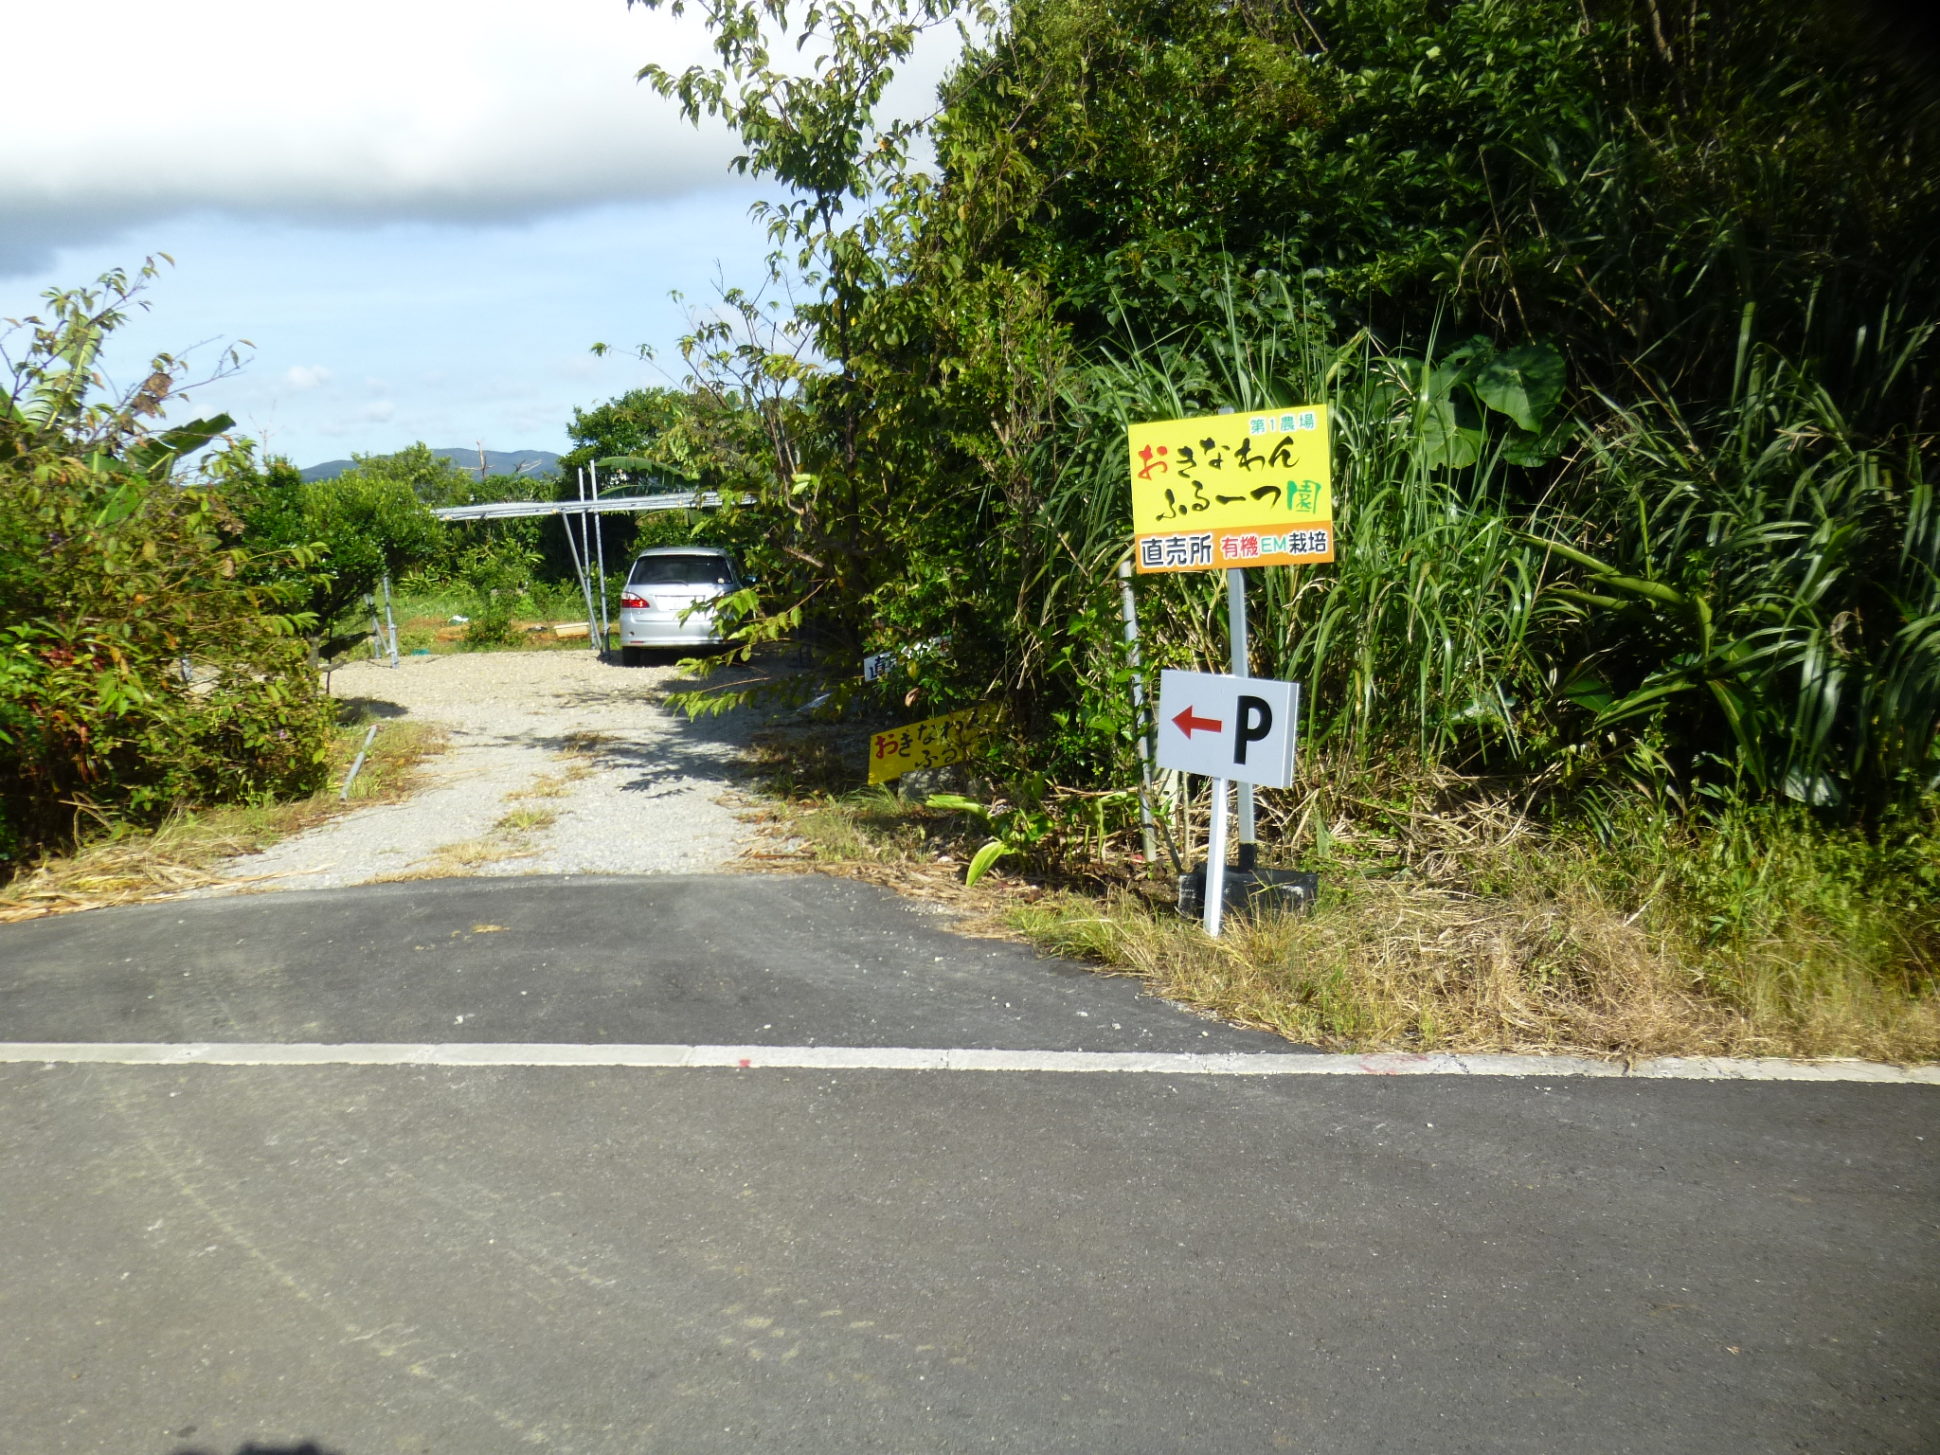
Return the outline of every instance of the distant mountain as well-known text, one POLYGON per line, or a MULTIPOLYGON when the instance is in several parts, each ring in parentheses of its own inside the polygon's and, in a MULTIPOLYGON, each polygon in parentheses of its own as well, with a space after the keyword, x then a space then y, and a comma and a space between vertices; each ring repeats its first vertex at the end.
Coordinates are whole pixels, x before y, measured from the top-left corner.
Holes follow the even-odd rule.
MULTIPOLYGON (((509 451, 485 450, 483 454, 485 468, 480 476, 523 474, 548 474, 556 471, 561 456, 553 452, 533 450, 509 451)), ((341 458, 301 469, 303 481, 329 480, 351 468, 354 461, 341 458)), ((480 452, 477 448, 435 448, 432 453, 450 460, 474 474, 479 474, 480 452)))

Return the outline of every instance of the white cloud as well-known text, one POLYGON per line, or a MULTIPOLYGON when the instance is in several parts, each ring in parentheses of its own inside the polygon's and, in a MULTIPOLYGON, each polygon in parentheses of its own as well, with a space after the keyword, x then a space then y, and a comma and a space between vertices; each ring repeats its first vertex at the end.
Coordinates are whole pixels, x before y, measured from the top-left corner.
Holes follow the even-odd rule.
MULTIPOLYGON (((571 410, 628 388, 676 381, 684 369, 673 341, 710 312, 714 278, 757 287, 769 244, 745 209, 774 185, 730 176, 725 164, 738 148, 720 129, 698 134, 632 76, 649 59, 676 69, 712 59, 697 14, 677 24, 616 0, 478 0, 464 6, 421 0, 348 0, 309 9, 247 0, 183 0, 164 11, 119 0, 65 6, 20 2, 4 9, 10 129, 0 152, 0 317, 37 312, 37 294, 165 250, 177 257, 110 345, 109 374, 138 381, 157 350, 211 361, 228 340, 253 340, 254 366, 199 388, 194 413, 231 413, 244 431, 302 463, 427 443, 564 449, 571 410), (641 342, 656 348, 657 366, 631 356, 641 342), (603 360, 586 352, 596 338, 614 345, 603 360)), ((955 48, 940 34, 925 44, 886 100, 895 115, 922 115, 955 48)))
POLYGON ((265 5, 259 0, 183 0, 163 13, 137 0, 89 0, 85 32, 121 38, 111 46, 88 43, 73 6, 11 6, 6 28, 10 53, 36 61, 8 68, 8 111, 16 123, 0 164, 0 273, 37 270, 59 246, 103 238, 143 219, 200 209, 346 226, 399 219, 474 221, 527 218, 604 201, 669 196, 720 180, 735 145, 718 126, 698 134, 633 76, 649 59, 676 68, 710 57, 702 27, 610 0, 475 0, 461 7, 433 0, 340 0, 328 6, 265 5), (73 64, 85 44, 86 92, 78 105, 73 64))

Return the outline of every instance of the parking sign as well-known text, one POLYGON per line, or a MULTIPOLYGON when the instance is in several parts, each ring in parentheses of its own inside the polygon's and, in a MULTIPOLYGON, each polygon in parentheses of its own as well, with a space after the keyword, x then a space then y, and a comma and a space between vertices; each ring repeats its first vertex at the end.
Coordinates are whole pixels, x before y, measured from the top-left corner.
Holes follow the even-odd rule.
POLYGON ((1300 687, 1294 682, 1172 670, 1161 673, 1157 762, 1164 768, 1269 787, 1287 787, 1293 780, 1300 687))

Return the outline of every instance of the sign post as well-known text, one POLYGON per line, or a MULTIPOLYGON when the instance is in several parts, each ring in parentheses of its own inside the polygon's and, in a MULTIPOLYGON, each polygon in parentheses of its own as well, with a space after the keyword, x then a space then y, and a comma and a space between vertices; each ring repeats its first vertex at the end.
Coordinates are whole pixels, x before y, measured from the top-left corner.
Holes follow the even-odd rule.
POLYGON ((1203 926, 1209 937, 1219 938, 1222 927, 1226 870, 1227 842, 1228 780, 1214 777, 1211 781, 1211 797, 1203 911, 1203 926))
MULTIPOLYGON (((1232 674, 1238 677, 1250 677, 1250 658, 1244 569, 1228 567, 1226 574, 1228 594, 1229 636, 1232 674)), ((1243 870, 1253 869, 1257 856, 1257 840, 1253 784, 1242 781, 1238 787, 1238 867, 1243 870)))
MULTIPOLYGON (((1147 722, 1144 685, 1140 673, 1142 663, 1138 631, 1135 597, 1131 587, 1132 570, 1129 560, 1121 559, 1118 565, 1121 595, 1121 608, 1130 674, 1135 736, 1141 776, 1139 802, 1143 854, 1148 869, 1155 858, 1155 823, 1151 803, 1154 788, 1150 731, 1147 722)), ((1173 857, 1175 869, 1180 869, 1175 851, 1173 857)))
POLYGON ((1165 670, 1161 675, 1157 760, 1161 767, 1210 777, 1213 791, 1207 856, 1204 912, 1207 934, 1218 937, 1223 916, 1229 782, 1274 787, 1290 787, 1295 767, 1300 690, 1297 683, 1232 675, 1165 670))
MULTIPOLYGON (((1141 573, 1224 570, 1227 576, 1231 678, 1166 672, 1165 679, 1187 676, 1290 691, 1281 719, 1285 737, 1285 778, 1268 780, 1242 771, 1251 737, 1236 739, 1237 759, 1199 767, 1180 761, 1181 743, 1172 741, 1173 757, 1168 761, 1168 729, 1176 725, 1161 693, 1159 765, 1204 774, 1213 780, 1205 884, 1206 929, 1217 937, 1222 916, 1227 845, 1227 781, 1238 781, 1239 870, 1252 872, 1258 851, 1254 785, 1290 786, 1298 686, 1251 679, 1244 571, 1246 567, 1333 561, 1335 557, 1328 411, 1323 404, 1247 414, 1227 414, 1131 425, 1128 429, 1136 569, 1141 573)), ((1249 713, 1271 710, 1266 695, 1245 695, 1249 713)), ((1249 715, 1249 728, 1262 720, 1249 715)))

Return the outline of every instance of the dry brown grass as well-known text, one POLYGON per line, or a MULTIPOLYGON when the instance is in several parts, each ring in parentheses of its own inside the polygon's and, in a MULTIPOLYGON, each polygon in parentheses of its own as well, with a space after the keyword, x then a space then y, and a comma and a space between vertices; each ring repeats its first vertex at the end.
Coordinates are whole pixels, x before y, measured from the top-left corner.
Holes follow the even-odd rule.
POLYGON ((310 798, 261 806, 230 806, 176 814, 155 829, 106 834, 68 854, 47 856, 0 888, 0 923, 160 898, 221 883, 246 884, 284 876, 228 876, 217 871, 227 860, 259 850, 358 806, 399 800, 413 790, 421 764, 445 748, 445 732, 433 725, 392 721, 379 730, 346 805, 338 798, 343 777, 367 727, 362 723, 341 730, 333 743, 330 784, 310 798))
MULTIPOLYGON (((1138 977, 1159 994, 1299 1041, 1340 1050, 1567 1052, 1627 1058, 1667 1055, 1852 1056, 1903 1062, 1940 1056, 1940 1005, 1881 985, 1859 964, 1844 975, 1822 976, 1806 994, 1774 992, 1747 1002, 1716 992, 1703 952, 1657 933, 1580 889, 1544 896, 1468 896, 1401 881, 1373 879, 1328 884, 1321 906, 1308 916, 1231 922, 1221 940, 1209 940, 1197 926, 1122 893, 1106 903, 1064 894, 1012 910, 1009 920, 1036 943, 1138 977)), ((1742 980, 1769 985, 1795 958, 1755 966, 1736 956, 1733 969, 1742 980)))
POLYGON ((569 733, 560 754, 568 758, 593 759, 619 741, 614 735, 596 730, 582 729, 569 733))
POLYGON ((1925 984, 1882 975, 1877 940, 1895 933, 1889 910, 1830 922, 1805 911, 1778 919, 1761 938, 1707 944, 1696 912, 1652 891, 1625 895, 1609 887, 1625 880, 1592 845, 1553 839, 1502 797, 1453 795, 1415 809, 1338 804, 1318 835, 1328 847, 1320 906, 1308 916, 1231 920, 1217 942, 1171 910, 1164 885, 1126 880, 1051 888, 1014 874, 995 874, 971 890, 961 884, 965 848, 937 841, 937 824, 885 794, 778 804, 772 831, 800 841, 795 851, 769 848, 750 856, 765 867, 842 873, 952 906, 973 932, 1000 932, 1141 980, 1156 993, 1231 1020, 1339 1051, 1564 1052, 1622 1058, 1674 1055, 1856 1056, 1902 1062, 1940 1057, 1940 1002, 1925 984))
POLYGON ((550 799, 564 796, 569 784, 593 772, 589 749, 568 748, 568 766, 556 773, 541 774, 526 786, 505 795, 504 801, 511 806, 484 835, 441 846, 432 855, 398 872, 378 877, 374 882, 400 882, 464 876, 483 866, 530 856, 540 848, 533 837, 551 827, 557 819, 557 810, 527 801, 533 799, 550 799))
POLYGON ((1101 959, 1117 971, 1139 977, 1160 994, 1307 1043, 1343 1050, 1570 1051, 1623 1056, 1712 1053, 1777 1053, 1780 1045, 1758 1038, 1743 1018, 1695 993, 1691 978, 1635 927, 1599 907, 1568 899, 1539 904, 1477 899, 1395 882, 1368 881, 1333 897, 1308 917, 1230 921, 1221 940, 1209 940, 1197 925, 1122 897, 1102 907, 1059 896, 1013 913, 1013 921, 1040 944, 1101 959))
POLYGON ((508 835, 520 835, 540 832, 551 827, 556 820, 557 814, 554 810, 527 805, 514 808, 495 823, 493 832, 508 835))
POLYGON ((521 837, 494 834, 443 845, 429 857, 397 873, 381 876, 372 882, 396 882, 466 876, 485 865, 527 856, 535 852, 535 846, 521 837))
POLYGON ((528 786, 509 796, 510 801, 535 798, 548 799, 565 797, 571 784, 588 776, 594 769, 589 757, 568 763, 567 767, 556 773, 541 774, 528 786))

